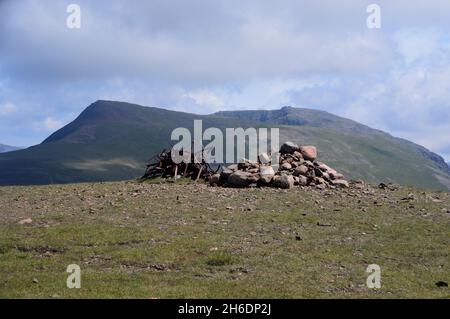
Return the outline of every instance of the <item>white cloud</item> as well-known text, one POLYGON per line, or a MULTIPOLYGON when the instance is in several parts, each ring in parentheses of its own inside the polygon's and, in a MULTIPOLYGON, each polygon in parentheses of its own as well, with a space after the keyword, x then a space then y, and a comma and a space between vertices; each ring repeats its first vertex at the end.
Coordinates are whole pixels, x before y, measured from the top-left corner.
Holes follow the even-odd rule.
POLYGON ((44 131, 49 132, 53 132, 59 129, 64 126, 64 123, 63 122, 53 118, 54 117, 46 117, 45 119, 39 122, 35 123, 35 129, 44 131))
MULTIPOLYGON (((0 37, 2 44, 0 55, 0 94, 5 100, 20 106, 22 116, 0 118, 0 132, 7 137, 7 130, 26 134, 30 123, 37 123, 34 128, 41 133, 29 132, 30 139, 43 139, 46 134, 72 119, 71 114, 79 112, 90 103, 98 99, 124 100, 145 105, 169 108, 202 114, 224 109, 276 108, 285 105, 320 108, 411 139, 444 154, 450 154, 450 142, 443 138, 435 138, 436 134, 450 136, 450 106, 450 2, 435 0, 379 0, 382 12, 382 29, 369 31, 366 26, 366 6, 374 1, 334 0, 303 1, 299 0, 255 1, 222 0, 210 1, 195 0, 145 1, 134 0, 131 5, 118 0, 96 1, 79 0, 82 10, 82 29, 69 31, 65 26, 65 2, 49 1, 36 2, 29 0, 20 1, 0 0, 0 37)), ((3 103, 0 107, 0 114, 13 111, 3 103)))
POLYGON ((214 93, 210 91, 205 89, 201 89, 193 92, 188 92, 183 95, 183 99, 184 98, 192 99, 195 103, 196 104, 201 107, 205 107, 209 110, 218 110, 222 109, 225 105, 221 98, 214 93))
POLYGON ((0 104, 0 116, 7 116, 12 114, 16 112, 17 110, 17 109, 16 105, 10 102, 6 102, 2 104, 0 104))
POLYGON ((433 30, 428 30, 409 29, 396 32, 393 37, 397 45, 397 50, 403 57, 406 63, 409 64, 419 59, 427 58, 436 53, 439 48, 439 43, 442 36, 439 31, 433 30))

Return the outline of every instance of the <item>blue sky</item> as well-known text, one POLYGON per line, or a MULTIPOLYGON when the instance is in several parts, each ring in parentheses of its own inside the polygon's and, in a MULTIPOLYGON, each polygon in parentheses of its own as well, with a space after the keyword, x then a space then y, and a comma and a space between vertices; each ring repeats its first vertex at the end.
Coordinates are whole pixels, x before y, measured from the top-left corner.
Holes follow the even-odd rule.
POLYGON ((26 146, 39 143, 52 132, 71 121, 88 105, 98 99, 112 99, 203 114, 232 109, 272 109, 287 105, 325 110, 360 122, 421 144, 450 160, 450 1, 394 0, 389 1, 321 0, 310 1, 290 0, 273 1, 197 0, 126 1, 112 0, 81 1, 25 0, 21 1, 1 0, 0 5, 0 143, 26 146), (66 8, 71 2, 81 6, 81 29, 67 29, 66 24, 66 8), (381 29, 368 29, 366 8, 371 2, 381 6, 381 29))

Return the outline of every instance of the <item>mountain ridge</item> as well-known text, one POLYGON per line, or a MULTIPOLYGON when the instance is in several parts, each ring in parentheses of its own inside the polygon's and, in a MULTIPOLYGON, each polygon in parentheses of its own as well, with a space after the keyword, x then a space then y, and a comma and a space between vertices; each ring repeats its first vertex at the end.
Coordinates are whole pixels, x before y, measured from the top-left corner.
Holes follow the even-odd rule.
POLYGON ((18 150, 22 149, 22 147, 10 146, 11 145, 1 144, 0 142, 0 153, 4 153, 18 150))
POLYGON ((397 138, 354 121, 340 117, 324 111, 286 107, 276 110, 236 111, 222 111, 207 115, 199 115, 153 107, 147 107, 125 102, 100 100, 91 104, 72 122, 52 134, 40 144, 21 151, 0 155, 0 185, 15 185, 102 181, 130 179, 141 176, 149 158, 171 144, 170 133, 175 127, 185 127, 192 130, 194 119, 203 119, 203 129, 210 127, 217 127, 221 129, 228 127, 271 127, 275 126, 280 128, 280 143, 289 140, 301 144, 312 144, 318 147, 320 159, 346 174, 349 178, 362 179, 372 182, 393 182, 427 188, 450 189, 450 175, 448 167, 440 156, 419 145, 403 139, 397 138))

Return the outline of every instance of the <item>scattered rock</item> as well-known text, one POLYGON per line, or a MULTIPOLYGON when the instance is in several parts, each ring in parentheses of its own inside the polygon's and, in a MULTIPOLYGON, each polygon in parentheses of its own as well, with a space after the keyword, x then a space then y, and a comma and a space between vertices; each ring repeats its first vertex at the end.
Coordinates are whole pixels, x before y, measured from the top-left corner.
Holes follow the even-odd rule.
POLYGON ((299 146, 293 143, 288 141, 289 142, 284 143, 280 148, 280 153, 283 154, 292 154, 297 151, 301 151, 300 150, 299 146))
POLYGON ((308 180, 306 176, 304 176, 300 175, 299 177, 298 175, 299 183, 298 181, 299 186, 306 186, 308 182, 308 180))
POLYGON ((440 288, 447 287, 448 287, 448 283, 443 281, 439 281, 435 283, 436 286, 440 288))
POLYGON ((297 167, 296 168, 294 171, 294 175, 297 176, 302 175, 306 175, 306 174, 308 171, 308 167, 305 165, 301 165, 297 167))
POLYGON ((273 180, 273 186, 278 187, 284 189, 288 189, 293 187, 294 183, 294 181, 293 176, 289 175, 284 175, 280 176, 275 176, 273 180))
POLYGON ((330 227, 333 225, 324 223, 318 222, 317 222, 317 226, 324 227, 330 227))
POLYGON ((342 179, 332 180, 333 185, 337 186, 338 187, 342 187, 347 188, 349 187, 349 183, 345 180, 342 179))
POLYGON ((275 172, 272 166, 262 166, 260 169, 260 179, 262 182, 267 184, 270 183, 275 175, 275 172))
POLYGON ((385 183, 381 183, 377 186, 381 189, 386 189, 387 187, 387 185, 385 183))
POLYGON ((267 153, 263 153, 259 155, 259 159, 261 163, 266 164, 268 164, 271 160, 270 156, 267 153))
POLYGON ((20 225, 27 225, 32 223, 32 219, 30 218, 26 218, 28 219, 24 219, 20 221, 19 222, 20 225))
POLYGON ((220 172, 221 179, 225 180, 224 181, 228 180, 229 176, 234 173, 234 170, 232 170, 227 167, 228 168, 223 169, 221 173, 220 172))
POLYGON ((227 181, 227 182, 230 186, 237 187, 245 187, 249 185, 250 183, 248 179, 253 175, 249 173, 244 171, 237 171, 232 174, 229 177, 227 181))
POLYGON ((277 172, 269 163, 271 157, 266 153, 260 154, 259 159, 259 163, 253 162, 247 159, 241 159, 241 163, 230 165, 223 169, 221 173, 212 175, 209 180, 211 185, 217 186, 222 185, 233 187, 246 187, 271 186, 286 189, 292 188, 294 185, 299 186, 309 186, 323 190, 327 188, 345 187, 349 187, 349 183, 345 180, 343 175, 327 165, 321 162, 316 161, 317 151, 314 146, 304 146, 300 147, 296 144, 292 142, 286 142, 280 147, 279 168, 277 172))
POLYGON ((218 174, 215 174, 211 176, 209 181, 211 185, 218 186, 216 185, 220 185, 220 179, 221 181, 220 176, 222 175, 218 174))

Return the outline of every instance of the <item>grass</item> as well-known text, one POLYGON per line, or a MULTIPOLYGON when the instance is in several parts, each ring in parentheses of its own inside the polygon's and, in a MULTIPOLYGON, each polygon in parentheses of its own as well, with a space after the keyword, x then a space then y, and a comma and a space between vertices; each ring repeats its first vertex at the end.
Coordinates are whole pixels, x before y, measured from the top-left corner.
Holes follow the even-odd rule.
POLYGON ((227 252, 218 252, 211 256, 207 259, 206 264, 210 266, 221 266, 230 265, 234 263, 234 259, 233 255, 227 252))
POLYGON ((114 183, 80 184, 27 187, 0 187, 0 298, 9 298, 290 298, 450 298, 450 288, 435 286, 438 281, 450 282, 450 215, 445 209, 450 208, 450 193, 432 192, 403 187, 393 190, 382 190, 369 186, 359 189, 321 191, 297 188, 290 191, 271 189, 225 189, 193 184, 120 182, 114 183), (379 264, 382 272, 382 289, 375 290, 366 287, 367 265, 379 264), (66 288, 67 268, 71 263, 81 266, 81 289, 66 288), (27 226, 17 224, 23 218, 32 218, 33 222, 27 226), (414 199, 407 199, 412 192, 414 199))

